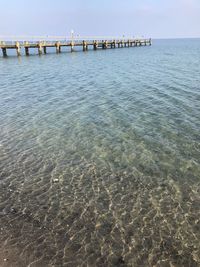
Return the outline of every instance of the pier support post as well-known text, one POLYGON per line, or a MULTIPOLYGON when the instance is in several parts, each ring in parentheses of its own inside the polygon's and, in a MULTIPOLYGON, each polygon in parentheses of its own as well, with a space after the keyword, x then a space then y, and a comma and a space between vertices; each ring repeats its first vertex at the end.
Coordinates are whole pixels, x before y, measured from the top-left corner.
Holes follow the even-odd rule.
POLYGON ((61 53, 61 51, 60 42, 56 42, 55 44, 56 48, 56 53, 61 53))
POLYGON ((108 43, 107 39, 104 43, 104 48, 107 49, 108 47, 108 43))
POLYGON ((25 47, 25 55, 28 56, 29 56, 29 48, 27 47, 25 47))
POLYGON ((152 44, 152 39, 150 37, 149 42, 150 47, 152 44))
POLYGON ((95 42, 94 40, 93 45, 94 50, 97 50, 98 46, 98 42, 96 40, 95 42))
POLYGON ((103 43, 103 49, 107 49, 108 47, 108 43, 106 39, 103 43))
POLYGON ((40 41, 38 44, 38 54, 41 55, 42 55, 42 43, 40 41))
POLYGON ((2 51, 3 57, 7 57, 7 52, 6 48, 2 48, 2 51))
POLYGON ((44 41, 43 44, 43 53, 46 54, 46 41, 44 41))
POLYGON ((28 56, 29 56, 29 43, 27 42, 26 41, 24 46, 25 48, 25 55, 28 56))
POLYGON ((87 42, 83 40, 83 51, 87 51, 88 50, 88 46, 87 42))
POLYGON ((17 56, 20 56, 21 55, 20 50, 20 44, 21 43, 17 42, 15 43, 16 47, 17 56))
POLYGON ((70 44, 71 48, 71 52, 75 51, 74 50, 74 43, 73 40, 70 44))

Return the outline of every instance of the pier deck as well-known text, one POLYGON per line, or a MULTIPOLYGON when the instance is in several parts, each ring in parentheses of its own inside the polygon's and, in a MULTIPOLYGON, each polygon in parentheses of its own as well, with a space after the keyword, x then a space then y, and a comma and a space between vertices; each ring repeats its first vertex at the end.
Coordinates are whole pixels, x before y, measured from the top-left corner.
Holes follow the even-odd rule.
POLYGON ((124 40, 117 39, 118 40, 114 39, 110 40, 86 40, 80 41, 80 40, 58 41, 39 41, 35 42, 21 41, 17 41, 13 43, 13 41, 8 42, 2 41, 4 42, 0 42, 0 47, 2 51, 2 54, 5 58, 7 55, 7 50, 10 49, 15 49, 16 51, 17 56, 20 56, 21 54, 22 49, 24 49, 26 57, 27 56, 29 55, 29 49, 33 49, 31 48, 37 49, 39 55, 48 53, 47 52, 47 48, 55 48, 56 53, 61 53, 62 48, 65 47, 69 47, 72 53, 75 49, 75 47, 82 47, 82 51, 86 51, 90 48, 94 49, 95 50, 99 49, 116 48, 128 47, 145 46, 150 45, 152 44, 151 39, 122 39, 124 40))

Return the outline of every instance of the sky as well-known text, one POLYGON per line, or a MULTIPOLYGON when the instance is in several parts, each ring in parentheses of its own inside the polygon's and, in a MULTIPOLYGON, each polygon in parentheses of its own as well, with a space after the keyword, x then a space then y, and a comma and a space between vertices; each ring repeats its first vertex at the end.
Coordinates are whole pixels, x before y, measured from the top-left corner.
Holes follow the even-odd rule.
POLYGON ((173 38, 200 37, 200 0, 100 0, 36 0, 32 1, 26 0, 0 0, 0 36, 5 35, 44 35, 42 36, 51 35, 70 35, 70 31, 73 29, 75 35, 86 36, 124 36, 140 36, 156 38, 173 38))

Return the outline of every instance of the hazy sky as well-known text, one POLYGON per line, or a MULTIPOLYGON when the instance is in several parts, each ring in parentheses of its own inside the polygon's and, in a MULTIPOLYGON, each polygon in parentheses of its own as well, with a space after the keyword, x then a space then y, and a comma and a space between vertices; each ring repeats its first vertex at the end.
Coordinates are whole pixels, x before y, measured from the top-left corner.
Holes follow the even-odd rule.
POLYGON ((144 36, 156 38, 181 37, 200 37, 200 0, 103 0, 99 1, 95 0, 38 0, 31 1, 27 0, 0 0, 0 35, 68 35, 72 28, 76 34, 85 35, 111 35, 118 36, 125 35, 144 36))

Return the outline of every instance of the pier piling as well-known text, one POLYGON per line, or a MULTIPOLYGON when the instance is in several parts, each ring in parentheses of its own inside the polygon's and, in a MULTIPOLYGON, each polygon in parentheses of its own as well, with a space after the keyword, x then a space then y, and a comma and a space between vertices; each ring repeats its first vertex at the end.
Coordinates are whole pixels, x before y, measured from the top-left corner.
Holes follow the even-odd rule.
POLYGON ((87 51, 88 49, 88 43, 85 41, 83 41, 83 51, 87 51))
POLYGON ((38 54, 41 55, 42 55, 42 43, 40 41, 38 44, 38 54))
POLYGON ((21 43, 17 42, 15 43, 16 47, 17 56, 20 56, 21 55, 20 48, 20 44, 21 43))
POLYGON ((104 42, 102 43, 102 47, 103 49, 107 49, 108 47, 108 41, 106 40, 101 42, 104 42))
POLYGON ((46 54, 46 46, 43 46, 43 53, 46 54))
POLYGON ((7 52, 6 48, 2 48, 2 52, 4 57, 7 57, 7 52))
POLYGON ((75 51, 74 50, 74 45, 75 45, 73 41, 70 43, 71 48, 71 52, 75 51))
POLYGON ((61 49, 60 42, 56 42, 55 44, 56 48, 56 53, 58 53, 56 54, 61 53, 61 49))
POLYGON ((25 55, 28 56, 29 56, 29 42, 25 42, 24 46, 25 50, 25 55))
POLYGON ((93 42, 93 46, 94 50, 97 50, 98 46, 98 42, 96 40, 93 42))

